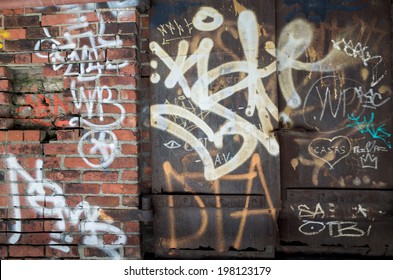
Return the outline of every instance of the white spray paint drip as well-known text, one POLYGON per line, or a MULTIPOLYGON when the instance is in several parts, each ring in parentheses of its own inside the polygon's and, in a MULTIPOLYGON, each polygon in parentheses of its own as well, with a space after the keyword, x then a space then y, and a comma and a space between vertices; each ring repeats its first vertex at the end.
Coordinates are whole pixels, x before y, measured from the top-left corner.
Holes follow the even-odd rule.
POLYGON ((60 231, 64 233, 49 233, 52 240, 48 243, 53 248, 68 253, 70 249, 63 243, 73 243, 73 237, 65 234, 67 223, 71 226, 79 226, 79 230, 84 236, 82 240, 83 244, 100 249, 112 258, 117 259, 121 257, 118 251, 126 242, 127 238, 122 230, 114 226, 107 223, 99 222, 99 208, 95 206, 90 206, 89 203, 84 201, 78 204, 73 211, 67 205, 61 187, 52 181, 43 178, 43 160, 37 160, 35 170, 35 178, 31 177, 18 163, 15 157, 10 157, 5 161, 9 170, 10 190, 13 196, 12 203, 15 210, 12 217, 18 221, 10 230, 16 232, 9 237, 9 241, 12 245, 18 242, 22 231, 21 224, 21 217, 19 195, 18 176, 20 176, 27 185, 27 200, 29 207, 35 211, 38 215, 48 218, 58 219, 55 223, 55 231, 60 231), (103 238, 103 234, 112 234, 117 235, 117 240, 109 244, 105 244, 103 238))

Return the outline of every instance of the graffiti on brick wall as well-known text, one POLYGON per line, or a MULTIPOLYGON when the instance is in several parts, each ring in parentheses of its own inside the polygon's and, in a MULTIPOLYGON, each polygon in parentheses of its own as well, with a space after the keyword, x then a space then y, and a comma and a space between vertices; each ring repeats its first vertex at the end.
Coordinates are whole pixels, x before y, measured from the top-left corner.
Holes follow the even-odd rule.
POLYGON ((115 158, 118 145, 116 136, 111 130, 122 126, 126 112, 123 106, 114 99, 111 88, 106 85, 102 85, 99 78, 107 71, 116 74, 118 69, 122 69, 128 65, 128 62, 121 62, 114 65, 109 61, 102 62, 102 57, 106 48, 117 47, 121 47, 123 43, 121 39, 110 40, 106 40, 103 36, 105 32, 105 24, 100 13, 96 13, 100 20, 98 36, 97 37, 89 27, 86 17, 83 16, 78 19, 69 20, 72 25, 66 27, 66 32, 64 33, 65 43, 62 43, 51 36, 47 28, 43 28, 48 39, 36 42, 35 48, 37 56, 46 58, 46 55, 40 54, 41 45, 48 40, 51 44, 51 51, 48 57, 53 65, 54 72, 64 68, 64 79, 70 80, 70 88, 75 108, 82 112, 84 108, 87 111, 82 116, 74 117, 70 120, 69 124, 76 127, 81 126, 90 130, 80 139, 78 150, 82 158, 90 167, 97 168, 105 168, 111 165, 115 158), (85 83, 94 82, 100 85, 93 85, 92 88, 87 88, 85 83), (87 146, 92 146, 87 154, 85 147, 87 146))
POLYGON ((68 206, 62 189, 58 184, 43 177, 43 161, 37 159, 35 169, 35 177, 33 177, 20 166, 16 158, 11 156, 5 161, 9 170, 10 191, 13 206, 12 215, 13 222, 9 231, 13 233, 9 237, 8 243, 15 244, 19 241, 22 232, 21 215, 21 198, 27 199, 27 206, 38 215, 50 219, 54 219, 54 227, 49 235, 51 239, 49 245, 54 249, 67 253, 71 250, 67 244, 71 244, 75 241, 73 235, 83 234, 82 244, 87 246, 96 248, 101 250, 110 257, 116 259, 122 258, 119 249, 123 247, 126 242, 127 238, 124 232, 119 228, 111 224, 112 222, 106 214, 96 206, 91 205, 85 201, 81 202, 73 209, 68 206), (114 240, 108 243, 104 241, 104 234, 112 235, 116 237, 114 240), (27 186, 25 193, 21 191, 19 184, 26 184, 27 186))
POLYGON ((10 35, 8 31, 4 30, 0 30, 0 49, 4 48, 3 47, 2 40, 5 39, 9 38, 10 35))

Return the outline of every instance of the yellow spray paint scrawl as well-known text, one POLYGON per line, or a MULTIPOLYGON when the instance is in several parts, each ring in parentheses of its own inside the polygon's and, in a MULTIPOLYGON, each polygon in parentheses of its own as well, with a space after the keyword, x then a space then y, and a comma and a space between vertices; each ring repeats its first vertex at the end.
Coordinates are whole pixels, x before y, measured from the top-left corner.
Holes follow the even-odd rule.
MULTIPOLYGON (((5 39, 9 38, 10 35, 9 32, 8 32, 4 30, 0 30, 0 39, 3 40, 1 39, 5 39)), ((0 41, 0 49, 3 48, 3 45, 0 41)))

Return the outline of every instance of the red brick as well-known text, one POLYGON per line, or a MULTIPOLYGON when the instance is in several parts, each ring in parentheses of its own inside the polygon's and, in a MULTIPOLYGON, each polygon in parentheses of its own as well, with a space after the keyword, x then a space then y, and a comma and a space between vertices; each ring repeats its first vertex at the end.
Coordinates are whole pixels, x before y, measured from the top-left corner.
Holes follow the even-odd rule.
POLYGON ((141 24, 142 28, 148 28, 150 25, 150 20, 148 16, 141 16, 140 19, 141 24))
POLYGON ((1 259, 8 257, 8 250, 7 246, 0 246, 0 258, 3 258, 1 259))
POLYGON ((134 88, 137 84, 137 82, 135 78, 134 77, 124 76, 104 76, 99 79, 99 81, 101 86, 115 86, 119 85, 130 86, 134 86, 134 88))
MULTIPOLYGON (((46 39, 47 37, 42 27, 28 27, 26 33, 26 37, 29 39, 46 39)), ((48 31, 52 38, 53 37, 57 37, 60 35, 59 28, 58 26, 53 26, 51 27, 47 27, 48 31)))
POLYGON ((123 171, 121 179, 123 180, 136 181, 138 180, 138 173, 139 172, 130 170, 126 170, 124 171, 123 171))
POLYGON ((8 35, 7 40, 13 40, 22 39, 26 39, 26 29, 7 29, 9 30, 5 30, 9 33, 9 37, 8 35))
POLYGON ((129 65, 128 65, 125 67, 119 69, 119 74, 121 75, 132 76, 137 74, 138 72, 138 68, 134 63, 129 65))
POLYGON ((7 105, 12 103, 12 95, 9 93, 4 92, 0 92, 0 105, 7 105))
MULTIPOLYGON (((36 42, 35 40, 25 39, 19 39, 21 40, 11 41, 5 41, 4 51, 29 51, 33 50, 36 44, 36 42)), ((16 54, 15 59, 16 59, 19 54, 16 54)))
POLYGON ((42 132, 39 130, 25 130, 24 133, 24 141, 41 141, 42 139, 42 132))
POLYGON ((50 246, 45 246, 45 256, 51 258, 62 258, 60 259, 69 258, 79 258, 78 246, 73 245, 73 246, 68 245, 64 245, 69 248, 69 251, 68 252, 64 252, 61 250, 56 249, 56 246, 52 246, 54 245, 50 246))
POLYGON ((98 194, 100 191, 101 185, 99 184, 94 184, 80 183, 77 183, 73 184, 65 184, 65 193, 74 194, 98 194))
POLYGON ((140 223, 138 222, 125 222, 124 224, 125 232, 130 233, 138 232, 139 234, 140 230, 140 223))
POLYGON ((2 14, 6 16, 15 15, 22 15, 24 13, 24 9, 22 8, 17 8, 15 9, 2 9, 2 14))
POLYGON ((127 243, 125 244, 130 245, 140 245, 140 238, 139 234, 133 234, 131 235, 127 235, 127 243))
POLYGON ((138 29, 136 23, 132 22, 123 22, 118 24, 118 34, 136 34, 138 33, 138 29))
POLYGON ((51 26, 65 24, 72 24, 73 20, 75 20, 76 19, 74 15, 70 14, 56 14, 54 15, 43 15, 41 18, 41 22, 42 26, 51 26))
POLYGON ((57 140, 61 141, 64 140, 78 140, 80 138, 79 135, 80 130, 58 130, 57 133, 57 140))
MULTIPOLYGON (((42 145, 38 144, 15 144, 11 145, 8 145, 7 148, 7 152, 13 154, 19 155, 24 154, 24 155, 37 154, 42 154, 43 150, 42 149, 42 145)), ((7 140, 10 141, 10 139, 7 140)))
POLYGON ((103 251, 97 248, 89 247, 88 248, 84 248, 84 252, 83 252, 85 257, 95 257, 108 258, 108 255, 103 251))
POLYGON ((18 64, 30 64, 32 61, 32 55, 30 54, 19 54, 17 55, 16 55, 15 59, 15 63, 18 64))
POLYGON ((122 201, 122 205, 128 207, 139 207, 139 197, 137 196, 123 196, 122 201))
POLYGON ((137 100, 137 96, 135 91, 133 90, 121 90, 120 95, 121 99, 124 100, 137 100))
POLYGON ((124 119, 123 123, 123 127, 126 128, 136 128, 137 126, 137 118, 134 116, 128 116, 124 119))
POLYGON ((125 156, 125 154, 136 155, 138 154, 138 145, 130 144, 123 144, 121 147, 121 151, 125 156))
POLYGON ((136 11, 134 10, 127 10, 123 11, 119 11, 118 14, 118 21, 121 22, 136 22, 137 17, 136 15, 136 11))
POLYGON ((76 207, 78 206, 79 208, 78 204, 79 204, 83 201, 83 197, 78 195, 70 195, 66 196, 67 205, 70 207, 76 207))
POLYGON ((130 247, 126 246, 124 252, 126 258, 136 259, 140 259, 141 257, 141 250, 139 246, 135 247, 130 247))
POLYGON ((137 139, 137 133, 130 130, 115 130, 113 131, 119 141, 136 141, 137 139))
POLYGON ((7 131, 0 131, 0 142, 6 142, 7 138, 7 131))
POLYGON ((22 232, 21 237, 18 243, 20 244, 37 245, 43 245, 48 244, 51 240, 51 238, 48 233, 23 233, 22 232))
POLYGON ((99 171, 88 171, 83 173, 83 177, 82 180, 85 181, 113 181, 111 182, 117 181, 118 177, 118 173, 117 172, 99 171))
POLYGON ((39 56, 35 54, 32 55, 32 63, 48 63, 49 59, 49 53, 45 52, 40 52, 40 54, 41 56, 39 56), (46 57, 40 57, 42 56, 44 56, 46 57))
POLYGON ((122 184, 116 183, 118 184, 104 184, 102 185, 102 189, 103 193, 112 194, 136 194, 139 192, 138 187, 138 185, 134 184, 122 184))
POLYGON ((44 229, 44 224, 43 220, 23 220, 22 223, 22 231, 25 232, 42 232, 44 229))
POLYGON ((12 88, 12 86, 9 80, 0 80, 0 91, 10 91, 12 88))
POLYGON ((65 154, 79 154, 78 149, 78 144, 73 144, 67 143, 66 145, 62 143, 47 143, 49 144, 44 144, 44 153, 48 155, 65 154))
MULTIPOLYGON (((90 167, 81 157, 75 158, 68 157, 64 159, 64 167, 67 168, 79 168, 77 169, 86 168, 90 168, 90 167)), ((97 165, 100 164, 100 160, 97 158, 89 158, 89 161, 92 163, 97 165)))
POLYGON ((9 204, 10 199, 9 199, 8 195, 6 196, 0 196, 0 207, 3 208, 7 208, 9 204))
POLYGON ((126 157, 124 158, 116 158, 113 162, 109 167, 110 168, 121 168, 126 169, 133 168, 137 167, 138 162, 136 157, 126 157))
POLYGON ((38 15, 33 15, 35 16, 8 16, 4 17, 4 24, 5 28, 12 28, 23 27, 40 26, 39 17, 38 15))
POLYGON ((138 42, 136 34, 129 34, 125 35, 119 35, 119 38, 122 42, 122 47, 137 47, 138 42))
POLYGON ((57 157, 52 157, 46 156, 44 159, 44 168, 58 169, 60 168, 61 158, 57 157))
POLYGON ((22 246, 9 246, 9 256, 12 257, 40 257, 44 256, 44 246, 29 246, 26 245, 22 246))
POLYGON ((131 60, 135 59, 136 55, 136 50, 134 49, 126 48, 128 49, 121 48, 123 49, 108 49, 107 52, 107 59, 109 60, 126 59, 131 60))
POLYGON ((59 171, 46 171, 45 174, 46 178, 51 180, 60 181, 75 181, 80 180, 80 171, 70 170, 63 170, 59 171))
POLYGON ((87 13, 81 14, 81 16, 85 16, 86 17, 86 21, 89 22, 98 22, 100 21, 95 12, 91 12, 93 13, 87 13))
POLYGON ((5 67, 0 67, 0 79, 13 79, 13 73, 5 67))
POLYGON ((10 142, 19 141, 23 141, 24 139, 24 131, 22 130, 9 130, 8 133, 8 141, 10 142))
POLYGON ((119 196, 87 196, 86 199, 87 202, 92 205, 96 205, 102 207, 115 207, 119 206, 119 202, 120 200, 119 196))

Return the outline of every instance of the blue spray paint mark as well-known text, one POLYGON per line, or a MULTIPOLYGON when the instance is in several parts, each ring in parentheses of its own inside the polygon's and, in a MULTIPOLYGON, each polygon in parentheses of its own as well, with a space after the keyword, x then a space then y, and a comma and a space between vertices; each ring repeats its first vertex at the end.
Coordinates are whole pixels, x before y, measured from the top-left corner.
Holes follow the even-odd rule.
POLYGON ((347 127, 357 127, 362 134, 366 134, 367 133, 371 135, 373 139, 379 139, 383 141, 390 150, 392 147, 392 145, 388 139, 389 137, 390 139, 391 134, 385 131, 385 124, 380 125, 376 128, 373 122, 374 122, 374 113, 371 113, 371 117, 368 121, 366 116, 364 116, 362 120, 360 116, 356 117, 352 114, 347 116, 349 120, 353 121, 353 123, 347 124, 347 127))
POLYGON ((358 2, 360 0, 345 0, 347 1, 339 0, 285 0, 285 4, 289 5, 293 5, 298 4, 302 7, 296 8, 285 17, 286 22, 290 21, 294 18, 299 14, 305 14, 306 18, 313 22, 319 22, 324 21, 329 11, 339 11, 337 10, 346 11, 355 11, 360 10, 366 7, 368 5, 347 6, 350 4, 358 2))

